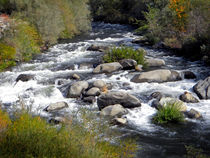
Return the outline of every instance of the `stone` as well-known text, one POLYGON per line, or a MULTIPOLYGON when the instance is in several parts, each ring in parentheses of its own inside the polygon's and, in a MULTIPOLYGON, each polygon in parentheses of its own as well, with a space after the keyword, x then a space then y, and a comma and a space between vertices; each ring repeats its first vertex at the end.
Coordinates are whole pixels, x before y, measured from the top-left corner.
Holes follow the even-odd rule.
POLYGON ((68 97, 72 98, 76 98, 81 96, 82 92, 88 88, 89 86, 88 82, 86 81, 79 81, 74 83, 70 86, 70 88, 68 93, 68 97))
POLYGON ((67 120, 63 117, 54 117, 56 118, 51 118, 49 121, 49 123, 56 124, 65 123, 66 121, 67 120))
POLYGON ((16 79, 15 81, 17 82, 20 81, 26 82, 30 80, 33 80, 34 79, 34 75, 28 74, 20 74, 16 79))
POLYGON ((141 105, 141 104, 140 100, 136 98, 136 97, 125 92, 110 92, 103 94, 98 97, 97 102, 99 109, 100 110, 101 110, 106 107, 110 105, 120 104, 121 105, 125 108, 131 108, 140 107, 141 105))
POLYGON ((146 59, 147 66, 152 67, 158 67, 165 66, 165 61, 161 59, 155 59, 149 58, 151 59, 146 59))
POLYGON ((110 48, 106 46, 102 46, 92 45, 88 48, 86 49, 89 51, 95 51, 104 52, 110 48))
POLYGON ((208 77, 204 80, 199 81, 193 88, 194 91, 200 99, 210 99, 210 76, 208 77))
POLYGON ((119 104, 114 104, 116 105, 110 105, 102 109, 100 113, 101 116, 105 116, 116 117, 121 117, 123 115, 127 114, 128 112, 123 106, 119 104))
POLYGON ((184 92, 184 94, 180 95, 179 99, 183 101, 183 102, 190 103, 197 103, 200 101, 198 99, 194 97, 191 93, 187 92, 184 92))
POLYGON ((65 102, 58 102, 56 103, 51 103, 45 110, 45 111, 50 112, 54 112, 68 107, 68 104, 65 102))
POLYGON ((137 65, 136 67, 135 65, 135 70, 139 72, 143 71, 143 65, 137 65))
POLYGON ((102 80, 96 80, 95 82, 94 80, 93 86, 98 88, 102 88, 106 86, 106 83, 102 80))
POLYGON ((180 74, 181 73, 176 72, 178 71, 171 70, 171 75, 168 80, 169 81, 177 81, 182 80, 182 78, 180 74))
POLYGON ((81 77, 77 74, 73 74, 72 77, 74 79, 79 80, 80 78, 81 77))
POLYGON ((88 97, 84 97, 83 100, 85 102, 91 103, 91 104, 95 102, 96 102, 96 98, 94 96, 90 96, 88 97))
POLYGON ((137 62, 135 60, 131 59, 122 59, 124 60, 120 60, 119 62, 122 66, 124 70, 128 70, 135 69, 136 65, 137 67, 137 62))
POLYGON ((120 125, 125 125, 127 122, 127 118, 114 118, 113 120, 113 124, 120 125))
POLYGON ((179 104, 180 108, 179 110, 182 112, 186 112, 187 110, 187 105, 186 107, 185 103, 178 99, 174 98, 166 97, 164 97, 160 99, 159 103, 159 107, 157 108, 160 108, 166 105, 166 103, 171 102, 169 103, 173 103, 176 102, 177 104, 178 106, 179 104))
POLYGON ((191 109, 187 114, 189 118, 196 119, 198 119, 202 117, 203 116, 199 113, 201 112, 196 111, 195 109, 191 109))
POLYGON ((96 96, 100 95, 100 89, 96 87, 94 87, 90 89, 86 92, 86 94, 84 95, 89 96, 96 96))
POLYGON ((111 63, 107 63, 98 65, 93 71, 93 73, 97 74, 98 73, 111 73, 122 69, 123 68, 121 64, 118 62, 115 62, 111 63))
POLYGON ((196 77, 196 76, 193 72, 189 71, 186 71, 182 72, 184 79, 195 79, 196 77))
POLYGON ((161 92, 153 92, 150 96, 149 98, 151 99, 156 98, 154 99, 160 100, 163 96, 161 92))

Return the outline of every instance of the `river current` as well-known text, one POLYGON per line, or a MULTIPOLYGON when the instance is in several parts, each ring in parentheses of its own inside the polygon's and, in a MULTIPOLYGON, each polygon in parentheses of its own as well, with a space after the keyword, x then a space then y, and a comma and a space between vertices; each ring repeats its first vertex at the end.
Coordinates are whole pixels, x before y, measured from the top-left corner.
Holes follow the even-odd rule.
MULTIPOLYGON (((196 96, 192 88, 198 81, 210 75, 210 68, 205 66, 202 62, 197 61, 193 62, 177 56, 166 50, 154 49, 147 47, 143 47, 131 42, 138 37, 132 33, 133 30, 129 26, 99 23, 94 23, 92 32, 87 35, 79 36, 72 40, 66 41, 52 47, 47 52, 37 56, 30 62, 21 64, 5 72, 0 72, 0 100, 9 113, 19 108, 21 99, 31 110, 34 114, 38 114, 44 117, 49 118, 54 117, 43 110, 51 103, 64 101, 70 104, 68 108, 61 110, 60 115, 77 110, 79 106, 83 106, 87 104, 72 98, 65 98, 65 88, 59 84, 61 82, 67 85, 71 81, 70 76, 75 73, 81 76, 81 79, 90 82, 99 79, 101 79, 113 85, 112 90, 117 91, 125 91, 137 97, 143 102, 141 108, 130 109, 126 116, 128 120, 128 124, 123 127, 119 127, 124 136, 136 139, 139 147, 137 158, 181 158, 186 154, 185 145, 192 145, 197 148, 202 149, 210 156, 210 100, 202 100, 198 103, 187 103, 188 110, 194 108, 202 114, 203 118, 202 120, 187 119, 187 123, 181 125, 166 127, 156 125, 151 122, 151 118, 158 111, 151 107, 151 101, 148 99, 151 93, 158 91, 168 96, 177 98, 187 90, 196 96), (134 83, 129 80, 138 72, 122 71, 108 75, 104 74, 92 74, 93 69, 92 65, 100 63, 103 53, 91 51, 87 51, 87 48, 93 44, 106 46, 115 45, 122 45, 130 46, 137 49, 141 47, 145 49, 148 57, 163 59, 166 65, 160 68, 167 69, 171 69, 180 72, 188 70, 194 72, 198 78, 189 80, 185 79, 180 81, 161 83, 134 83), (18 81, 15 85, 15 80, 21 74, 31 74, 35 76, 34 79, 27 82, 18 81), (125 88, 125 82, 127 86, 125 88)), ((86 106, 97 109, 96 103, 86 106)))

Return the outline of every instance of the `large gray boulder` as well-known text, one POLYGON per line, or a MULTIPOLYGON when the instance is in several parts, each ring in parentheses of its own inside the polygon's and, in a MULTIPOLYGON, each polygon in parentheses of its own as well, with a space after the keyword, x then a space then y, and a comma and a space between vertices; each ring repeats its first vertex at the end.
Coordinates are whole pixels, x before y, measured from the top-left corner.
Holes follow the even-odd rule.
POLYGON ((144 72, 140 74, 134 76, 131 80, 131 81, 136 83, 149 82, 149 83, 152 82, 157 82, 159 83, 173 81, 180 80, 181 78, 178 74, 178 72, 174 71, 167 70, 163 69, 158 69, 160 70, 155 70, 147 72, 144 72))
POLYGON ((84 95, 91 96, 97 96, 101 94, 99 93, 101 93, 99 88, 95 87, 94 87, 90 89, 86 92, 86 94, 84 95))
POLYGON ((149 58, 150 59, 146 59, 146 62, 149 67, 160 67, 165 65, 165 61, 161 59, 157 59, 149 58))
POLYGON ((210 99, 210 76, 208 77, 204 80, 199 81, 193 88, 193 89, 200 99, 210 99))
POLYGON ((116 105, 111 105, 106 107, 101 110, 100 115, 102 116, 117 117, 121 117, 123 115, 127 114, 128 112, 123 106, 119 104, 114 104, 116 105))
POLYGON ((122 59, 124 60, 120 60, 119 62, 123 67, 124 70, 128 70, 135 69, 136 65, 137 67, 137 62, 135 60, 131 59, 122 59))
POLYGON ((97 100, 97 101, 99 109, 100 110, 106 107, 106 106, 118 104, 122 105, 125 108, 131 108, 140 107, 141 105, 141 104, 140 100, 136 98, 136 97, 125 92, 109 92, 105 94, 102 94, 97 100))
POLYGON ((184 94, 180 95, 179 99, 183 101, 183 102, 192 103, 197 103, 200 101, 198 99, 194 97, 191 93, 187 92, 184 92, 184 94))
POLYGON ((94 80, 93 86, 98 88, 102 88, 106 86, 106 83, 102 80, 96 80, 95 82, 94 80))
POLYGON ((67 108, 68 106, 69 105, 65 102, 58 102, 56 103, 51 103, 46 109, 45 107, 45 111, 50 112, 54 112, 60 110, 64 108, 67 108))
POLYGON ((114 62, 112 63, 107 63, 98 65, 93 71, 93 73, 97 74, 98 73, 109 73, 117 71, 122 69, 123 68, 121 64, 118 62, 114 62))
POLYGON ((74 83, 73 83, 70 88, 69 90, 68 97, 72 98, 76 98, 81 96, 82 92, 88 88, 89 86, 88 82, 86 81, 79 81, 74 83))

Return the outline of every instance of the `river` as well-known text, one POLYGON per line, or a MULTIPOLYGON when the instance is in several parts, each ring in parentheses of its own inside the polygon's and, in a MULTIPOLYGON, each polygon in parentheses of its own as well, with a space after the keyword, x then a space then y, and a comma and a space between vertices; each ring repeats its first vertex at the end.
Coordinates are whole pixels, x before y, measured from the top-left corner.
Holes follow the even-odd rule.
POLYGON ((55 117, 44 110, 49 104, 60 101, 64 101, 70 104, 68 108, 61 110, 60 115, 77 110, 79 106, 90 106, 97 109, 96 103, 90 105, 75 99, 66 98, 64 93, 65 89, 60 83, 67 84, 71 81, 70 76, 75 73, 80 75, 81 79, 91 82, 98 79, 102 79, 108 83, 113 85, 112 90, 117 91, 125 91, 141 99, 142 105, 140 108, 130 109, 126 116, 128 120, 128 124, 122 127, 118 127, 125 137, 136 139, 139 147, 137 154, 137 158, 181 158, 186 154, 185 145, 192 145, 203 150, 210 155, 210 100, 202 100, 198 103, 187 103, 188 111, 191 107, 197 110, 204 116, 202 120, 187 119, 186 123, 180 125, 168 126, 164 127, 153 124, 151 121, 152 116, 158 111, 151 107, 151 102, 148 98, 151 93, 158 91, 168 96, 177 98, 187 90, 194 94, 192 88, 200 79, 210 76, 210 68, 205 66, 202 62, 197 61, 193 62, 177 56, 170 52, 165 50, 155 49, 143 47, 147 52, 148 57, 163 59, 167 65, 160 67, 164 69, 172 69, 181 72, 187 70, 194 72, 198 78, 188 80, 184 79, 180 81, 161 83, 134 83, 129 80, 138 72, 124 71, 120 71, 111 75, 99 74, 95 75, 92 73, 93 69, 92 65, 100 63, 103 53, 91 51, 87 51, 87 48, 92 45, 103 45, 107 46, 114 45, 126 45, 137 49, 141 47, 137 44, 132 43, 133 39, 138 38, 133 33, 131 27, 123 25, 98 23, 94 23, 92 32, 87 35, 79 36, 73 39, 54 46, 45 53, 38 55, 30 62, 21 64, 8 71, 0 73, 0 100, 8 112, 12 112, 20 108, 20 100, 23 100, 26 106, 30 106, 30 110, 35 114, 48 118, 55 117), (20 81, 15 85, 15 79, 21 74, 31 74, 35 76, 34 79, 27 82, 20 81), (128 83, 126 88, 124 83, 128 83))

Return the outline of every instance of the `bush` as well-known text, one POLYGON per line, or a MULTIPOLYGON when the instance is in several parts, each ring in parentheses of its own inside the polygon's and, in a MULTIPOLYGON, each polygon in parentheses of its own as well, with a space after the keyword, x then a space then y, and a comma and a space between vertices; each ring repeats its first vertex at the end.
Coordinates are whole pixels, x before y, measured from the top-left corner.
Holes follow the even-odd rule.
POLYGON ((145 59, 144 60, 145 50, 141 49, 136 50, 130 47, 126 47, 125 46, 121 47, 118 47, 120 48, 115 47, 109 50, 106 54, 103 59, 104 61, 109 63, 110 62, 116 62, 123 59, 135 59, 133 60, 137 61, 137 63, 142 65, 145 66, 146 66, 145 59))
POLYGON ((1 141, 1 137, 2 131, 3 133, 6 129, 11 123, 11 122, 8 115, 0 109, 0 143, 1 141))
POLYGON ((182 113, 180 111, 180 106, 181 106, 179 102, 169 102, 165 103, 163 107, 161 107, 157 113, 153 118, 154 123, 160 124, 173 123, 177 123, 182 122, 184 121, 184 117, 182 113))
MULTIPOLYGON (((135 150, 135 145, 129 142, 118 145, 113 145, 108 142, 103 140, 100 135, 98 126, 89 122, 87 118, 86 121, 80 122, 70 120, 64 125, 58 128, 47 123, 39 117, 33 117, 27 113, 23 113, 16 115, 16 119, 9 125, 7 130, 0 134, 1 138, 0 145, 0 157, 12 157, 33 158, 37 157, 44 158, 72 158, 109 158, 134 157, 133 153, 135 150)), ((0 117, 1 119, 1 112, 0 117)))
POLYGON ((199 149, 192 146, 185 146, 187 153, 186 158, 210 158, 210 156, 208 156, 204 154, 202 149, 199 149))

